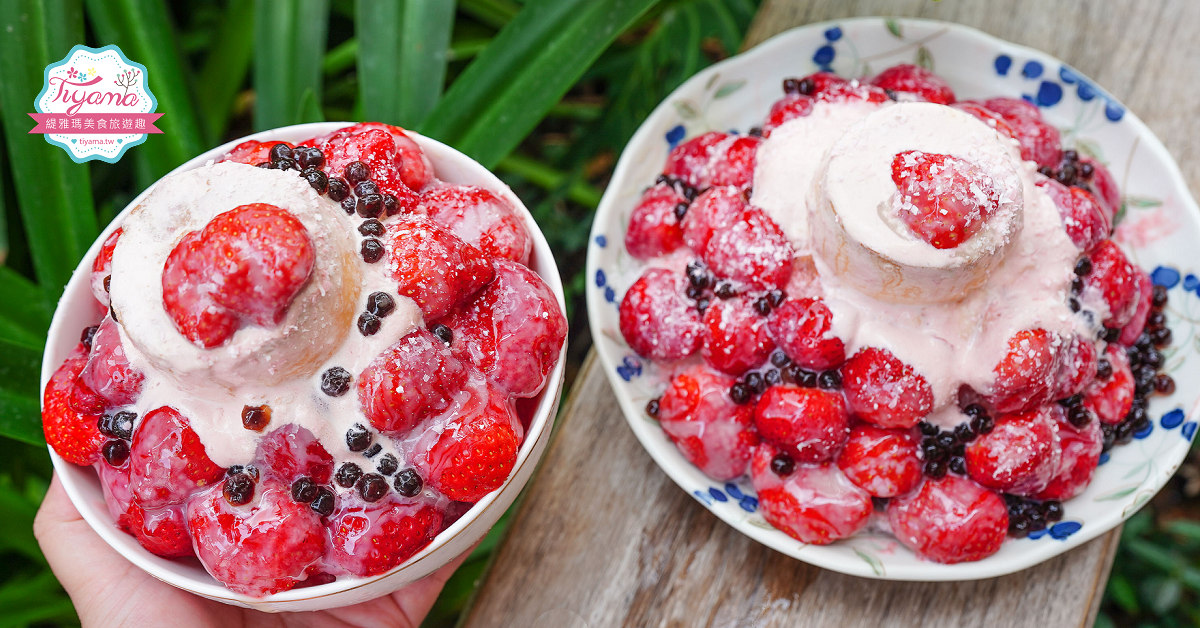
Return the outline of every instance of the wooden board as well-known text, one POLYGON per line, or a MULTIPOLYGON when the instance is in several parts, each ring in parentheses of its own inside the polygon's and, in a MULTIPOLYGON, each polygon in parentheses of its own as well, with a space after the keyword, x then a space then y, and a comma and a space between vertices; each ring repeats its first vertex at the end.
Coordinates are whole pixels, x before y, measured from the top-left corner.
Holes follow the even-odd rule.
MULTIPOLYGON (((793 626, 1087 626, 1093 623, 1119 538, 1116 531, 1029 570, 996 579, 961 583, 898 583, 867 580, 826 571, 781 555, 739 534, 705 510, 661 472, 628 429, 597 360, 591 354, 571 391, 541 468, 528 489, 465 618, 465 626, 793 626)), ((1200 24, 1200 1, 989 0, 811 1, 766 0, 747 36, 748 46, 795 25, 850 16, 887 14, 936 18, 968 24, 1008 40, 1042 49, 1064 60, 1113 91, 1164 140, 1195 190, 1200 179, 1200 143, 1194 124, 1200 104, 1200 85, 1193 73, 1200 65, 1200 39, 1192 34, 1200 24)))

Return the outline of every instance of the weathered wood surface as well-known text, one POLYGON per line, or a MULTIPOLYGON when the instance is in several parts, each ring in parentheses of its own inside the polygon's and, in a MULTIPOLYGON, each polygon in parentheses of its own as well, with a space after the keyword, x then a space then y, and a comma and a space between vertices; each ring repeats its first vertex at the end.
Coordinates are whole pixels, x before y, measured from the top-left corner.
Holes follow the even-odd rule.
MULTIPOLYGON (((590 356, 566 401, 557 432, 465 619, 466 626, 852 626, 1087 626, 1093 623, 1117 544, 1116 531, 1039 566, 1007 577, 964 583, 896 583, 867 580, 826 571, 778 554, 737 533, 705 510, 661 472, 628 429, 597 360, 590 356)), ((1200 106, 1200 83, 1194 74, 1200 66, 1200 1, 1080 0, 966 0, 820 1, 766 0, 748 35, 748 46, 797 24, 862 15, 894 15, 936 18, 970 25, 1005 39, 1047 51, 1071 64, 1114 92, 1164 140, 1194 190, 1200 187, 1200 131, 1195 122, 1200 106)))

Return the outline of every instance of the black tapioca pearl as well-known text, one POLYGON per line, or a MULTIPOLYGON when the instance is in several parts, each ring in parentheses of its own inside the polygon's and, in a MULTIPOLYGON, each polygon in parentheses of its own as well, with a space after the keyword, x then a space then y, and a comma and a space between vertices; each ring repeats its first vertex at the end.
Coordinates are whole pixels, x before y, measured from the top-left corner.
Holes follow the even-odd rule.
POLYGON ((756 127, 751 127, 748 131, 748 135, 751 137, 757 137, 761 138, 764 134, 763 128, 758 126, 754 126, 756 127))
POLYGON ((269 405, 265 405, 255 406, 245 405, 242 410, 241 415, 242 422, 245 429, 253 431, 260 432, 268 425, 271 419, 271 409, 269 405))
POLYGON ((677 221, 682 221, 686 214, 689 208, 689 204, 680 202, 676 205, 673 210, 673 214, 677 221))
POLYGON ((1175 392, 1176 385, 1172 377, 1164 373, 1159 373, 1154 377, 1153 384, 1155 392, 1162 395, 1169 395, 1175 392))
POLYGON ((1120 329, 1105 327, 1104 329, 1102 338, 1107 342, 1111 343, 1115 342, 1119 339, 1120 333, 1120 329))
POLYGON ((779 476, 784 477, 791 475, 795 469, 795 464, 792 458, 786 454, 782 453, 777 453, 772 459, 770 465, 772 472, 779 476))
POLYGON ((763 374, 763 377, 768 386, 772 386, 778 384, 782 381, 782 378, 779 370, 775 368, 767 369, 763 374))
POLYGON ((370 263, 375 263, 382 259, 385 253, 384 247, 378 239, 372 238, 367 238, 363 240, 360 250, 361 255, 365 262, 370 263))
POLYGON ((801 80, 796 78, 785 78, 782 83, 782 88, 785 94, 801 94, 800 87, 801 80))
POLYGON ((255 487, 255 480, 246 472, 231 475, 227 475, 222 491, 224 497, 230 505, 239 506, 248 503, 253 498, 255 487))
POLYGON ((347 488, 353 487, 362 476, 363 472, 360 466, 351 462, 344 462, 338 469, 335 475, 335 481, 340 487, 347 488))
POLYGON ((349 184, 343 178, 329 178, 328 180, 326 193, 330 199, 336 202, 342 202, 349 196, 350 188, 349 184))
POLYGON ((386 230, 383 224, 378 219, 372 218, 363 221, 358 228, 358 232, 364 236, 382 236, 385 234, 386 230))
POLYGON ((836 370, 831 369, 821 372, 817 378, 817 384, 821 389, 832 390, 840 388, 842 384, 842 379, 840 373, 836 370))
POLYGON ((781 349, 775 349, 770 356, 770 361, 773 366, 782 368, 791 363, 790 358, 781 349))
POLYGON ((1084 285, 1083 280, 1077 276, 1072 278, 1071 285, 1071 293, 1074 295, 1078 295, 1082 292, 1084 285))
POLYGON ((1092 418, 1092 413, 1084 405, 1072 405, 1067 411, 1067 418, 1070 423, 1077 428, 1083 428, 1091 422, 1092 418))
POLYGON ((760 394, 765 390, 767 385, 763 377, 758 372, 752 372, 745 375, 743 379, 744 383, 755 393, 760 394))
POLYGON ((1073 312, 1079 312, 1081 308, 1081 305, 1078 299, 1074 297, 1070 297, 1067 302, 1069 309, 1073 312))
POLYGON ((774 308, 782 304, 786 298, 786 293, 782 290, 776 289, 770 291, 766 294, 766 298, 771 307, 774 308))
POLYGON ((362 181, 366 180, 370 178, 370 170, 368 166, 361 161, 354 161, 346 165, 343 172, 344 177, 350 185, 355 185, 362 181))
POLYGON ((819 386, 819 375, 815 372, 804 369, 801 369, 797 378, 797 384, 806 388, 815 388, 819 386))
POLYGON ((1152 299, 1151 303, 1153 308, 1161 310, 1167 304, 1169 297, 1167 287, 1155 284, 1152 290, 1152 299))
POLYGON ((771 311, 772 307, 766 296, 763 296, 756 299, 753 304, 754 310, 761 316, 767 316, 771 311))
POLYGON ((377 316, 368 312, 362 312, 358 318, 357 323, 358 329, 363 336, 370 336, 378 333, 381 327, 381 319, 377 316))
POLYGON ((694 285, 688 285, 685 291, 686 295, 689 299, 696 300, 700 299, 705 293, 704 288, 699 288, 694 285))
POLYGON ((956 425, 953 431, 954 437, 961 443, 967 443, 973 440, 976 436, 975 432, 968 421, 956 425))
POLYGON ((276 162, 282 159, 294 159, 294 153, 292 148, 286 144, 282 143, 276 143, 269 150, 269 159, 276 162))
POLYGON ((352 377, 350 373, 344 368, 335 366, 328 369, 322 373, 321 388, 322 392, 329 396, 336 397, 343 395, 349 390, 352 377))
POLYGON ((407 497, 413 497, 420 493, 423 487, 423 480, 414 468, 406 468, 397 474, 393 483, 395 490, 401 495, 407 497))
POLYGON ((368 180, 358 182, 353 187, 355 195, 361 198, 368 195, 379 194, 380 192, 378 185, 374 181, 368 180))
POLYGON ((311 167, 304 169, 301 173, 301 177, 305 179, 318 194, 323 194, 327 192, 328 188, 329 180, 326 174, 322 171, 315 167, 311 167))
POLYGON ((954 434, 948 431, 940 431, 939 434, 934 437, 935 442, 940 446, 948 450, 954 446, 958 442, 954 434))
POLYGON ((327 517, 333 513, 336 499, 334 494, 328 487, 318 487, 316 496, 309 505, 311 510, 322 517, 327 517))
POLYGON ((366 305, 366 311, 374 315, 382 318, 387 316, 395 310, 395 302, 391 295, 385 292, 377 291, 368 295, 366 305))
POLYGON ((1100 381, 1107 381, 1112 377, 1113 373, 1111 362, 1105 358, 1100 358, 1097 362, 1097 366, 1096 379, 1100 381))
POLYGON ((120 467, 127 461, 130 453, 129 444, 124 440, 114 439, 106 442, 101 450, 104 458, 108 464, 114 467, 120 467))
POLYGON ((385 476, 389 476, 395 473, 398 469, 399 463, 396 457, 391 454, 385 454, 376 462, 376 470, 381 474, 385 476))
POLYGON ((81 333, 80 342, 90 349, 95 335, 98 329, 98 325, 93 325, 84 328, 81 333))
POLYGON ((291 496, 294 501, 305 503, 311 503, 317 496, 319 489, 318 485, 313 482, 311 478, 302 476, 294 481, 291 486, 291 496))
POLYGON ((382 451, 382 447, 379 443, 375 443, 371 445, 364 451, 362 453, 363 456, 369 458, 373 458, 377 455, 382 451))
POLYGON ((748 403, 752 399, 753 394, 750 388, 744 382, 737 382, 730 387, 729 392, 730 397, 733 402, 740 405, 748 403))
POLYGON ((375 218, 379 216, 383 213, 383 199, 381 195, 377 194, 369 194, 359 197, 356 206, 356 212, 361 216, 365 218, 375 218))
POLYGON ((110 429, 109 435, 115 438, 126 440, 131 440, 133 429, 133 425, 137 418, 137 414, 131 411, 120 411, 112 415, 109 425, 110 429))
POLYGON ((398 199, 394 194, 383 194, 383 205, 385 216, 391 216, 396 215, 400 211, 398 199))
POLYGON ((1173 334, 1169 328, 1165 327, 1160 327, 1151 331, 1149 334, 1151 341, 1155 347, 1166 347, 1171 343, 1173 334))
POLYGON ((646 414, 651 417, 657 419, 659 416, 661 402, 660 398, 653 398, 646 403, 645 410, 646 414))
POLYGON ((453 330, 449 327, 443 324, 437 324, 431 329, 431 333, 445 344, 450 345, 453 340, 453 330))
POLYGON ((348 449, 353 452, 362 452, 368 449, 372 442, 373 436, 368 428, 360 423, 356 423, 347 430, 345 438, 348 449))
POLYGON ((382 498, 387 492, 389 488, 386 479, 381 475, 374 473, 369 473, 362 476, 357 485, 361 497, 368 502, 375 502, 382 498))
POLYGON ((351 196, 347 196, 340 201, 340 206, 347 215, 354 215, 356 211, 357 201, 351 196))
POLYGON ((689 281, 690 285, 703 290, 704 289, 710 287, 711 277, 705 265, 701 262, 697 261, 693 261, 687 265, 685 273, 689 281))
POLYGON ((1087 276, 1092 270, 1092 263, 1089 257, 1085 255, 1080 257, 1077 261, 1074 268, 1074 273, 1078 276, 1087 276))
POLYGON ((949 470, 960 475, 967 475, 967 467, 965 459, 963 456, 952 456, 947 463, 949 470))
POLYGON ((940 432, 939 428, 935 425, 926 421, 919 421, 918 428, 921 433, 926 436, 935 436, 940 432))
POLYGON ((943 478, 947 474, 948 468, 945 462, 940 460, 928 460, 924 465, 924 473, 928 476, 934 479, 938 479, 943 478))
POLYGON ((737 290, 729 280, 720 280, 715 284, 714 291, 715 296, 721 299, 728 299, 738 295, 737 290))
POLYGON ((320 149, 313 147, 299 147, 293 150, 293 155, 299 165, 304 168, 314 168, 319 169, 324 165, 325 159, 324 154, 320 149))
POLYGON ((710 304, 710 299, 706 298, 701 298, 696 301, 696 308, 699 315, 703 316, 710 304))

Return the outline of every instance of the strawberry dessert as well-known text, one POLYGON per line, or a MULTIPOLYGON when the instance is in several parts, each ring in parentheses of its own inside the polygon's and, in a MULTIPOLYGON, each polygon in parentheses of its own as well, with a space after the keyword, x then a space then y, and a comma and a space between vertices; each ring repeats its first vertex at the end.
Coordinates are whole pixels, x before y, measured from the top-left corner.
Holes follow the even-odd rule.
POLYGON ((1007 538, 1028 536, 1063 518, 1064 504, 1087 488, 1104 452, 1148 428, 1147 397, 1174 391, 1172 378, 1159 372, 1171 334, 1162 311, 1167 297, 1110 237, 1121 197, 1102 163, 1062 147, 1058 131, 1029 102, 1006 98, 960 102, 945 80, 921 68, 901 64, 866 80, 850 80, 825 72, 783 82, 784 95, 749 134, 708 132, 673 146, 661 173, 630 212, 625 249, 642 264, 619 305, 619 327, 632 351, 656 363, 663 391, 645 407, 685 458, 717 482, 749 476, 766 522, 804 543, 829 544, 867 530, 886 532, 922 558, 943 563, 980 560, 998 551, 1007 538))
POLYGON ((442 182, 415 141, 398 127, 365 122, 295 144, 249 141, 237 146, 219 161, 162 179, 107 239, 92 267, 95 322, 46 385, 42 417, 47 441, 66 462, 96 467, 115 524, 155 555, 198 562, 230 590, 257 597, 349 577, 371 577, 394 570, 510 477, 533 415, 530 399, 542 393, 564 345, 568 325, 558 298, 530 265, 532 239, 516 207, 497 191, 442 182))

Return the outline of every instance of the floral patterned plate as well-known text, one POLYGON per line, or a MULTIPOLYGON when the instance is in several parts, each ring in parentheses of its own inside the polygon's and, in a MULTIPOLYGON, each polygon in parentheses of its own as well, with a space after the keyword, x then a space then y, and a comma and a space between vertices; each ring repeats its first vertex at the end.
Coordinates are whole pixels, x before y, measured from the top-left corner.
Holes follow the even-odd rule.
POLYGON ((1171 157, 1146 126, 1112 97, 1069 66, 1041 52, 1008 43, 966 27, 934 21, 867 18, 810 25, 792 30, 694 76, 667 98, 642 125, 624 151, 595 218, 588 257, 588 311, 595 345, 627 420, 646 450, 676 483, 729 525, 777 551, 828 569, 859 576, 897 580, 959 580, 993 577, 1029 567, 1097 537, 1130 516, 1164 485, 1186 455, 1197 428, 1196 390, 1200 390, 1200 280, 1195 248, 1200 239, 1200 213, 1171 157), (1151 271, 1154 282, 1169 288, 1168 314, 1175 340, 1165 352, 1167 370, 1177 381, 1177 392, 1169 397, 1153 397, 1150 405, 1151 427, 1104 456, 1091 485, 1083 494, 1065 503, 1065 519, 1026 539, 1009 539, 998 553, 978 562, 942 565, 920 559, 874 524, 850 539, 827 546, 804 545, 765 523, 748 478, 717 484, 684 459, 642 408, 665 388, 665 372, 632 352, 619 333, 617 307, 624 292, 640 273, 641 264, 623 250, 625 226, 642 190, 652 184, 670 149, 684 139, 711 130, 745 130, 761 122, 773 101, 782 95, 780 81, 826 68, 847 77, 869 75, 897 63, 916 63, 934 70, 951 84, 961 99, 1001 96, 1023 97, 1041 107, 1045 117, 1062 130, 1063 144, 1106 162, 1125 195, 1115 236, 1140 266, 1151 271))

